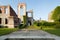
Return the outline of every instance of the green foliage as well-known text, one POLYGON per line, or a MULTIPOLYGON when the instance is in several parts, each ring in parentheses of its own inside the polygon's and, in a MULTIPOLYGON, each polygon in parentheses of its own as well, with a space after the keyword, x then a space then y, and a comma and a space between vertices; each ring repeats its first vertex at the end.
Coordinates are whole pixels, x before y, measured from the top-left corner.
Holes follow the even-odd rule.
POLYGON ((20 24, 19 27, 21 29, 26 28, 28 26, 25 24, 20 24))
POLYGON ((0 36, 3 35, 5 35, 13 32, 18 30, 18 28, 0 28, 0 36))
POLYGON ((21 30, 23 28, 23 24, 20 24, 19 27, 21 30))
POLYGON ((60 22, 56 22, 56 25, 54 27, 58 29, 60 29, 60 22))
POLYGON ((52 19, 55 21, 60 22, 60 6, 57 6, 53 12, 52 15, 52 19))
POLYGON ((60 24, 56 24, 55 27, 55 28, 60 29, 60 24))
POLYGON ((23 23, 26 24, 27 20, 27 16, 23 16, 23 23))
POLYGON ((52 22, 41 22, 42 24, 42 26, 54 26, 56 24, 52 22))
POLYGON ((25 24, 24 23, 23 28, 26 28, 27 26, 27 24, 25 24))
POLYGON ((51 22, 43 21, 36 21, 33 23, 37 26, 53 26, 57 24, 55 22, 51 22))
POLYGON ((27 24, 27 16, 23 16, 23 24, 20 24, 19 27, 21 29, 27 27, 26 22, 27 24))
POLYGON ((34 21, 34 25, 40 26, 40 22, 38 21, 34 21))
POLYGON ((37 25, 37 21, 33 21, 35 22, 32 24, 37 25))

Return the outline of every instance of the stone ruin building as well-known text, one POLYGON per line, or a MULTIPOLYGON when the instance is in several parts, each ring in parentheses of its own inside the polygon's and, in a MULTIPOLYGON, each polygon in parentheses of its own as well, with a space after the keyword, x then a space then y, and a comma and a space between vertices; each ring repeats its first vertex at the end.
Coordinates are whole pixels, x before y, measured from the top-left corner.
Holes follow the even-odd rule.
POLYGON ((0 28, 2 26, 8 28, 14 28, 18 27, 19 24, 23 23, 23 24, 27 24, 28 26, 28 24, 32 25, 33 23, 33 11, 32 10, 28 11, 26 11, 26 4, 24 3, 19 3, 18 6, 18 12, 16 13, 10 5, 4 6, 0 6, 0 28), (20 11, 21 7, 23 10, 23 11, 22 15, 23 13, 22 17, 20 14, 22 13, 20 13, 21 9, 20 11), (28 13, 32 14, 31 15, 31 17, 28 17, 28 13), (25 23, 24 20, 23 16, 24 16, 26 16, 25 21, 25 23))

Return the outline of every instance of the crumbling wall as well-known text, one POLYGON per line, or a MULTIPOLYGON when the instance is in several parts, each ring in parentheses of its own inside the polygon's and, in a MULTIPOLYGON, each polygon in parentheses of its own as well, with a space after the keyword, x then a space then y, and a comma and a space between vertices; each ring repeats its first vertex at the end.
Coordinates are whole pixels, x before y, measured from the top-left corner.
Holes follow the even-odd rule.
POLYGON ((18 17, 17 16, 17 15, 11 6, 10 9, 10 16, 18 17))

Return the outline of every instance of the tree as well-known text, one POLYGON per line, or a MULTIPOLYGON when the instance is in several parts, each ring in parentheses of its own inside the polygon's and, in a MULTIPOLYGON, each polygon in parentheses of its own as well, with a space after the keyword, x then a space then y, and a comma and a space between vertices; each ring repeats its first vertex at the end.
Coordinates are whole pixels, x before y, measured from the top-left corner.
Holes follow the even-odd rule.
POLYGON ((60 6, 57 6, 54 10, 52 14, 52 17, 51 17, 54 21, 59 22, 60 22, 60 6))

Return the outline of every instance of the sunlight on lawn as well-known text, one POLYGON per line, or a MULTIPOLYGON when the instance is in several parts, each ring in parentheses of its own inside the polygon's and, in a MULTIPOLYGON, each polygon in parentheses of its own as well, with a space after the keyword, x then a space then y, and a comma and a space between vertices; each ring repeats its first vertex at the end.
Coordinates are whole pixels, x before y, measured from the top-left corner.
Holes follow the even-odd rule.
POLYGON ((13 32, 19 30, 16 28, 0 28, 0 36, 3 35, 5 35, 13 32))

